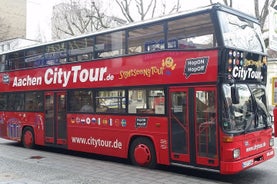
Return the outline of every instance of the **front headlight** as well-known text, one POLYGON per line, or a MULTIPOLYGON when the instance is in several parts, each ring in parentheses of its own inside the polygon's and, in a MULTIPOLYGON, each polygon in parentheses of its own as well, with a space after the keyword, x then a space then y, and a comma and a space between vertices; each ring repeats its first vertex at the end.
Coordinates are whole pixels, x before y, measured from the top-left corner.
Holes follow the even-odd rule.
POLYGON ((269 144, 272 148, 274 145, 274 138, 271 138, 269 144))
POLYGON ((233 152, 233 158, 236 159, 240 157, 240 149, 234 149, 233 152))

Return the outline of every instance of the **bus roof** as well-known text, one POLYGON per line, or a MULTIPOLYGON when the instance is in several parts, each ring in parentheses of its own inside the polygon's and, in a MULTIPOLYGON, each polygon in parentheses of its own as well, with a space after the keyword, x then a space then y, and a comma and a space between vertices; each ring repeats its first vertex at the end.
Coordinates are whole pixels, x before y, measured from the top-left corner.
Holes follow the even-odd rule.
POLYGON ((8 51, 1 53, 0 55, 6 54, 22 50, 25 50, 42 46, 50 45, 62 42, 65 42, 83 38, 93 36, 114 32, 122 30, 126 30, 133 29, 139 27, 147 26, 153 24, 159 23, 163 21, 186 16, 191 16, 205 13, 214 11, 215 10, 220 10, 228 12, 248 19, 258 24, 259 24, 259 22, 256 18, 252 16, 219 3, 215 3, 215 4, 197 8, 198 9, 193 9, 175 13, 174 14, 166 15, 155 18, 142 21, 134 22, 130 23, 126 25, 112 28, 109 28, 97 31, 91 33, 85 34, 80 35, 64 39, 57 40, 38 44, 31 45, 8 51))

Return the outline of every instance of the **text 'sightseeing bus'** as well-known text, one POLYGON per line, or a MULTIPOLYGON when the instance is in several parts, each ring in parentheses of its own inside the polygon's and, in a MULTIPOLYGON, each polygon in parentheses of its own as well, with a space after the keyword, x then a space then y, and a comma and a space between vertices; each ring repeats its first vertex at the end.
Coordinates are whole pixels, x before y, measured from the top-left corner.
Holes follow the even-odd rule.
POLYGON ((151 168, 157 164, 185 166, 213 170, 225 174, 237 173, 272 158, 274 154, 271 122, 268 110, 265 87, 267 76, 267 58, 260 28, 257 20, 245 14, 218 4, 196 10, 173 15, 87 35, 4 53, 0 57, 0 137, 11 140, 22 141, 24 146, 30 148, 36 145, 42 145, 131 159, 133 164, 151 168))

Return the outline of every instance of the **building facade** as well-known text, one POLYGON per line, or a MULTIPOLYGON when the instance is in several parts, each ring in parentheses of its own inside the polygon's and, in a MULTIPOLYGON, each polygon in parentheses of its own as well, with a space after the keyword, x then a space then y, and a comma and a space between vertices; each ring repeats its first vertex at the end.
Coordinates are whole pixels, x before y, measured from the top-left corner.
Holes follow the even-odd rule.
POLYGON ((269 110, 270 108, 271 112, 274 107, 272 101, 273 103, 273 96, 272 79, 273 77, 277 77, 277 58, 272 58, 271 60, 270 58, 267 64, 268 73, 267 82, 267 86, 266 88, 268 96, 269 110))
POLYGON ((14 38, 16 39, 11 39, 0 42, 0 55, 2 52, 6 52, 11 50, 15 50, 20 48, 25 47, 36 44, 40 43, 37 41, 31 40, 20 38, 14 38))
POLYGON ((26 22, 27 4, 27 0, 0 0, 0 5, 1 3, 0 10, 1 14, 0 15, 0 41, 2 41, 17 38, 25 38, 26 36, 26 22))

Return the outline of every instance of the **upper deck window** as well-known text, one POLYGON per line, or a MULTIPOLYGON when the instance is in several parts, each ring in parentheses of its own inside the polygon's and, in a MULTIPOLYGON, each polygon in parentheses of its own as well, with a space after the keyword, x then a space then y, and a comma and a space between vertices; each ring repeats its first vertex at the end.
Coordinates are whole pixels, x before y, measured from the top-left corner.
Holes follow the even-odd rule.
POLYGON ((125 52, 125 32, 123 31, 118 31, 116 32, 103 34, 96 36, 95 51, 95 57, 98 58, 112 57, 120 55, 123 55, 125 52))
POLYGON ((24 62, 25 52, 23 51, 19 51, 14 53, 9 54, 8 58, 8 62, 6 62, 6 65, 5 70, 13 70, 21 68, 24 68, 26 66, 24 62))
POLYGON ((142 27, 135 29, 129 31, 128 38, 128 52, 129 54, 145 52, 159 50, 164 49, 164 33, 163 24, 157 24, 159 25, 155 25, 142 27))
POLYGON ((215 34, 214 27, 211 18, 209 14, 202 14, 195 16, 182 18, 175 20, 169 21, 168 24, 168 48, 171 49, 203 49, 216 47, 217 45, 214 34, 215 34))
POLYGON ((250 20, 235 15, 229 14, 225 12, 220 11, 218 14, 219 16, 220 24, 223 37, 224 45, 228 47, 237 48, 249 51, 260 52, 265 52, 265 47, 262 35, 260 26, 256 23, 250 20))
POLYGON ((5 64, 9 62, 6 61, 6 55, 0 55, 0 72, 6 71, 5 70, 6 66, 9 66, 5 64))
POLYGON ((34 48, 33 48, 26 51, 25 62, 25 67, 32 67, 41 66, 43 64, 44 58, 44 47, 42 46, 34 48))
POLYGON ((67 59, 66 50, 66 42, 60 42, 62 43, 58 43, 49 45, 46 46, 45 59, 45 63, 43 64, 50 65, 62 63, 65 63, 67 59))
POLYGON ((80 61, 84 61, 91 60, 93 57, 93 48, 94 42, 93 37, 86 37, 88 38, 83 38, 70 41, 69 44, 68 55, 69 53, 69 61, 71 62, 80 61))

